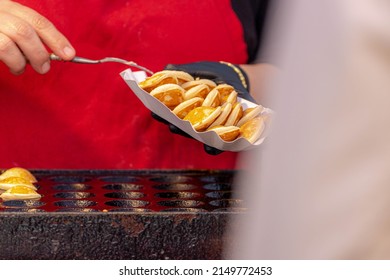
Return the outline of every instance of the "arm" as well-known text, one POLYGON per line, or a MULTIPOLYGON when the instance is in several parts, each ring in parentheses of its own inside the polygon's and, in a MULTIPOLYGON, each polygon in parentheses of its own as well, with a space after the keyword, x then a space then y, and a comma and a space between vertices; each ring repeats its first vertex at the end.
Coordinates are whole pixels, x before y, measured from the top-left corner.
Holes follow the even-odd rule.
POLYGON ((245 64, 240 66, 246 73, 250 82, 250 90, 251 94, 256 101, 262 105, 267 106, 266 101, 267 98, 266 93, 268 87, 273 78, 277 75, 278 71, 279 71, 277 67, 271 64, 267 63, 258 63, 256 64, 245 64))

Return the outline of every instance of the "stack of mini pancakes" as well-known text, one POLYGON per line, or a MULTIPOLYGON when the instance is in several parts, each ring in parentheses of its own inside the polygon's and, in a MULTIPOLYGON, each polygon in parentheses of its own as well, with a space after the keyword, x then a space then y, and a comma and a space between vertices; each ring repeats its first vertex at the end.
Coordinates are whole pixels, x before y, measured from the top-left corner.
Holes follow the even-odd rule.
POLYGON ((19 167, 14 167, 4 171, 0 176, 0 198, 5 201, 10 200, 37 200, 41 198, 41 194, 37 193, 37 188, 35 185, 37 182, 36 178, 26 169, 19 167))
POLYGON ((154 74, 138 84, 140 88, 147 92, 165 105, 179 118, 185 121, 189 121, 196 132, 211 131, 215 131, 223 141, 229 142, 242 137, 253 143, 259 139, 265 127, 265 116, 262 115, 263 107, 258 105, 244 109, 242 105, 237 98, 237 93, 233 86, 226 84, 217 84, 210 79, 195 78, 191 75, 182 71, 164 70, 154 74))

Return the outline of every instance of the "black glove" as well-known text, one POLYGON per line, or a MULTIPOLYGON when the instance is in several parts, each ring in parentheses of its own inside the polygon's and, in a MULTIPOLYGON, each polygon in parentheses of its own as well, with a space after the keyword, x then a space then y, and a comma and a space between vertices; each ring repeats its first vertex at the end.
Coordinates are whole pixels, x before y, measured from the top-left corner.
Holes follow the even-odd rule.
POLYGON ((173 70, 184 71, 190 74, 195 78, 203 78, 213 80, 216 84, 220 84, 225 83, 230 85, 234 87, 238 94, 238 96, 252 102, 256 103, 252 96, 249 93, 249 88, 250 86, 248 77, 244 70, 240 66, 226 62, 220 62, 203 61, 187 64, 169 64, 164 68, 167 70, 173 70))
MULTIPOLYGON (((238 96, 252 102, 256 102, 249 93, 249 81, 246 73, 237 65, 225 62, 220 62, 203 61, 187 64, 168 64, 165 68, 165 70, 174 70, 187 72, 195 78, 203 78, 213 80, 217 84, 221 84, 225 83, 234 87, 238 94, 238 96)), ((151 114, 155 119, 168 125, 171 132, 190 138, 193 138, 177 127, 169 123, 160 117, 153 113, 151 114)), ((204 148, 205 152, 211 155, 217 155, 224 152, 220 150, 204 144, 204 148)))

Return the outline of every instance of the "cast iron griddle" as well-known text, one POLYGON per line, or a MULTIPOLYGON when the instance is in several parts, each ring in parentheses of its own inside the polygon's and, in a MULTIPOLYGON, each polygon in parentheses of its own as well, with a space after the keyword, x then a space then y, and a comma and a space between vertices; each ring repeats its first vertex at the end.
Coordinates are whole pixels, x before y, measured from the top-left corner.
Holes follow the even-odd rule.
POLYGON ((38 180, 38 191, 43 197, 39 200, 2 201, 0 205, 0 211, 23 212, 104 212, 122 211, 129 212, 168 212, 172 211, 199 212, 222 211, 240 211, 244 208, 243 201, 233 195, 233 187, 234 171, 178 170, 136 170, 132 171, 112 170, 31 170, 38 180))
POLYGON ((234 183, 235 171, 225 170, 214 171, 206 170, 30 170, 38 179, 38 191, 43 197, 38 201, 1 201, 0 206, 0 259, 184 259, 223 259, 224 244, 231 242, 225 232, 232 216, 246 214, 243 200, 236 197, 234 183))

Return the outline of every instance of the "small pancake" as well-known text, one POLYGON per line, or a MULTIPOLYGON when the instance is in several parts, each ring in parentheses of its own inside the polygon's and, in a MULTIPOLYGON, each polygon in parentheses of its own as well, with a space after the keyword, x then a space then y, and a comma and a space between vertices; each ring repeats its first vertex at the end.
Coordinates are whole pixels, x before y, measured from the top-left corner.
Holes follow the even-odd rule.
POLYGON ((216 126, 209 128, 208 131, 215 131, 221 139, 227 142, 233 141, 234 140, 239 136, 240 132, 240 128, 235 126, 216 126))
POLYGON ((247 139, 252 144, 257 141, 260 137, 265 128, 265 124, 263 119, 260 115, 248 121, 240 127, 240 137, 243 137, 247 139))
POLYGON ((208 128, 213 121, 218 117, 221 112, 221 107, 213 108, 215 107, 208 107, 203 106, 195 108, 188 113, 184 119, 185 120, 190 122, 195 130, 198 131, 203 131, 208 128))
POLYGON ((198 78, 192 81, 188 82, 187 82, 181 85, 185 90, 188 90, 193 87, 202 84, 202 85, 206 85, 208 86, 210 90, 216 87, 217 86, 216 83, 211 80, 207 79, 200 79, 198 78))
POLYGON ((226 99, 225 97, 229 95, 231 92, 235 90, 233 86, 226 84, 220 84, 216 86, 215 89, 219 91, 220 94, 222 99, 226 99))
POLYGON ((209 126, 212 127, 220 125, 224 125, 232 109, 232 104, 230 103, 226 103, 221 106, 222 111, 220 115, 219 114, 218 118, 209 126))
POLYGON ((184 89, 178 85, 176 84, 165 84, 153 89, 149 94, 156 98, 169 108, 171 109, 174 108, 181 103, 184 99, 184 89))
POLYGON ((244 110, 242 118, 238 121, 237 126, 239 126, 239 127, 251 119, 256 117, 257 116, 262 112, 263 108, 261 105, 257 105, 259 106, 252 107, 245 110, 244 110))
POLYGON ((232 104, 233 106, 237 101, 237 99, 238 93, 234 90, 227 95, 221 96, 222 105, 223 104, 227 102, 232 104))
POLYGON ((152 90, 162 85, 167 84, 178 84, 178 79, 173 75, 169 73, 166 73, 158 72, 147 78, 145 80, 139 83, 138 84, 140 88, 150 93, 152 90))
POLYGON ((188 73, 183 71, 173 70, 162 70, 164 71, 160 71, 160 73, 169 74, 177 78, 178 82, 178 84, 181 84, 192 81, 194 80, 193 76, 188 73))
POLYGON ((7 190, 15 186, 16 185, 24 186, 34 190, 38 189, 30 182, 30 181, 21 177, 8 177, 1 180, 0 181, 0 189, 3 190, 7 190))
POLYGON ((195 97, 181 103, 177 106, 176 106, 172 112, 176 115, 181 119, 182 119, 193 109, 201 106, 204 100, 203 98, 199 97, 195 97))
POLYGON ((9 169, 8 169, 1 174, 0 176, 0 180, 10 177, 20 177, 25 179, 32 183, 36 183, 37 181, 37 180, 31 172, 26 169, 19 167, 14 167, 9 169))
POLYGON ((235 126, 241 118, 243 114, 243 111, 242 106, 240 103, 236 103, 233 107, 233 108, 224 125, 227 126, 235 126))
POLYGON ((186 91, 184 95, 184 99, 186 100, 190 99, 194 97, 200 97, 204 99, 205 99, 210 91, 208 86, 204 84, 200 84, 200 85, 195 86, 186 91))
POLYGON ((34 190, 25 186, 19 185, 15 185, 15 186, 9 189, 0 195, 0 196, 4 201, 11 200, 36 200, 41 198, 41 195, 39 194, 34 190))
POLYGON ((218 90, 214 89, 210 91, 204 100, 202 106, 209 107, 218 107, 220 104, 221 106, 220 94, 218 90))

